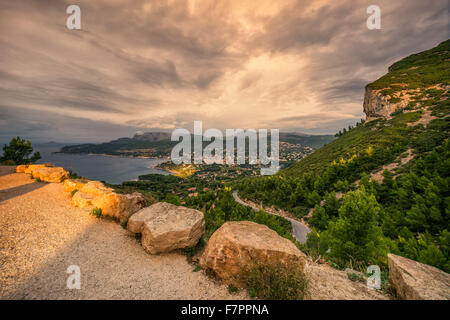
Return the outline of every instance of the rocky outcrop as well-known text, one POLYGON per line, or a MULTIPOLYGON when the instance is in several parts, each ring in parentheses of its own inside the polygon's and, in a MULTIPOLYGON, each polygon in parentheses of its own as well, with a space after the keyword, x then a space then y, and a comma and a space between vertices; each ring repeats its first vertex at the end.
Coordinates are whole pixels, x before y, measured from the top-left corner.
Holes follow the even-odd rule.
POLYGON ((131 194, 119 194, 114 192, 112 188, 106 187, 102 182, 96 181, 88 181, 77 179, 79 180, 67 180, 64 184, 64 190, 67 192, 71 192, 74 190, 79 190, 72 196, 72 205, 82 208, 100 208, 103 216, 108 216, 117 220, 121 223, 124 223, 128 221, 129 217, 145 206, 146 202, 142 194, 135 192, 131 194))
POLYGON ((19 165, 17 166, 15 171, 18 173, 24 173, 26 168, 29 166, 26 165, 19 165))
POLYGON ((69 173, 61 167, 55 167, 50 164, 32 164, 30 165, 20 165, 16 167, 16 173, 22 173, 31 174, 34 179, 38 179, 45 182, 59 183, 69 178, 69 173))
POLYGON ((408 105, 409 101, 406 97, 395 103, 389 102, 390 96, 383 95, 381 92, 383 90, 375 90, 366 86, 363 107, 364 112, 369 120, 372 118, 387 117, 394 112, 403 109, 408 105))
POLYGON ((33 169, 32 174, 35 179, 40 179, 41 181, 55 183, 63 182, 64 180, 69 178, 69 172, 68 172, 61 167, 40 167, 40 168, 33 169))
POLYGON ((119 194, 112 192, 107 192, 93 198, 92 203, 93 206, 102 209, 102 215, 111 217, 117 219, 120 223, 124 223, 128 221, 129 217, 138 211, 145 206, 146 202, 141 193, 135 192, 131 194, 119 194))
POLYGON ((176 249, 192 247, 196 245, 205 231, 205 222, 203 213, 200 211, 170 204, 164 202, 160 202, 143 209, 132 215, 128 222, 127 228, 131 233, 138 234, 142 234, 141 242, 144 249, 149 253, 154 254, 171 251, 176 249))
MULTIPOLYGON (((382 117, 387 118, 394 112, 405 109, 411 101, 417 101, 413 99, 423 92, 423 89, 435 89, 444 90, 444 92, 448 92, 450 90, 450 86, 441 84, 436 84, 426 88, 408 89, 406 84, 402 83, 395 83, 397 84, 392 84, 390 88, 384 88, 387 89, 391 89, 397 86, 397 90, 393 90, 388 94, 383 94, 384 89, 374 89, 369 86, 366 87, 363 108, 363 110, 367 117, 367 120, 371 120, 382 117)), ((428 98, 422 98, 422 100, 427 100, 428 98)))
POLYGON ((81 190, 83 187, 87 182, 86 180, 78 179, 68 179, 64 181, 63 190, 66 192, 72 192, 75 190, 81 190))
POLYGON ((450 300, 450 275, 434 267, 427 265, 399 256, 392 254, 388 254, 389 272, 389 279, 391 283, 396 290, 398 295, 401 299, 412 300, 450 300))
POLYGON ((45 164, 38 164, 36 165, 28 165, 25 167, 23 172, 27 174, 33 174, 34 170, 38 169, 39 168, 43 168, 48 166, 45 164))
POLYGON ((218 277, 227 282, 235 279, 243 269, 257 261, 261 263, 271 263, 275 262, 290 263, 297 263, 303 266, 305 265, 306 257, 291 241, 278 235, 277 233, 266 226, 248 221, 234 221, 224 223, 211 237, 200 260, 200 264, 203 269, 207 269, 213 271, 218 277))
POLYGON ((93 202, 94 197, 91 195, 78 191, 73 196, 71 202, 73 206, 81 208, 89 208, 93 207, 92 200, 93 202))
POLYGON ((16 172, 19 173, 24 173, 31 174, 34 169, 46 167, 48 165, 44 164, 39 164, 37 165, 18 165, 16 168, 16 172))
POLYGON ((105 186, 102 182, 96 181, 90 181, 84 185, 83 186, 79 191, 94 196, 94 197, 103 195, 114 191, 114 189, 105 186))

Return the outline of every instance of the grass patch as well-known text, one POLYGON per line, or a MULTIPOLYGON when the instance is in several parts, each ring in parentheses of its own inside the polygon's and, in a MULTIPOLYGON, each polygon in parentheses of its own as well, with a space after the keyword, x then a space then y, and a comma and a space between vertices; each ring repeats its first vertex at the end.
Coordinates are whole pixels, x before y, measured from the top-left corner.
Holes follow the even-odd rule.
POLYGON ((238 292, 238 288, 232 284, 229 284, 228 289, 228 291, 230 294, 238 292))
POLYGON ((72 197, 80 190, 77 189, 75 189, 71 191, 71 195, 72 197))
POLYGON ((201 270, 201 267, 198 265, 197 264, 193 270, 193 272, 197 272, 201 270))
POLYGON ((280 262, 268 263, 260 263, 256 263, 244 269, 238 276, 236 280, 249 290, 249 294, 252 298, 256 298, 276 300, 302 300, 306 298, 308 294, 308 281, 302 269, 301 265, 296 263, 286 264, 280 262))
POLYGON ((92 209, 91 214, 96 217, 99 218, 101 217, 102 213, 102 209, 97 207, 96 207, 92 209))
MULTIPOLYGON (((404 83, 407 89, 425 88, 437 83, 448 84, 450 79, 449 71, 450 63, 449 59, 450 55, 450 39, 443 42, 436 47, 426 51, 411 55, 395 63, 389 67, 389 73, 383 76, 367 86, 373 89, 382 89, 390 95, 402 89, 404 87, 395 85, 395 83, 404 83)), ((437 89, 430 89, 425 93, 432 94, 439 94, 442 92, 437 89)))

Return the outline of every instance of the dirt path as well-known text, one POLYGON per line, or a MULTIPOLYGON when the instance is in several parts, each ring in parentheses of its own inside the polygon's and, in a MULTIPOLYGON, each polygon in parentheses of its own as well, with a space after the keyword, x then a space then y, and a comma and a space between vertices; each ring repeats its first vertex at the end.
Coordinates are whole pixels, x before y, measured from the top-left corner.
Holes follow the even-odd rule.
POLYGON ((179 253, 174 253, 159 255, 150 255, 145 252, 135 238, 128 236, 121 226, 115 222, 93 217, 86 210, 75 208, 70 205, 70 196, 62 191, 62 184, 48 184, 35 182, 25 174, 12 173, 13 167, 0 167, 0 299, 190 299, 241 299, 247 297, 242 293, 230 295, 225 287, 208 278, 203 272, 193 272, 194 266, 188 263, 185 256, 179 253), (81 290, 69 290, 66 286, 68 275, 65 270, 71 265, 78 265, 81 270, 81 290))
MULTIPOLYGON (((307 235, 310 231, 310 230, 307 226, 296 220, 289 217, 283 216, 282 217, 284 218, 291 222, 292 229, 291 232, 294 238, 301 243, 305 243, 307 239, 307 235)), ((238 195, 238 191, 234 191, 233 196, 235 201, 240 204, 251 208, 255 211, 257 211, 261 210, 261 209, 247 203, 241 199, 240 199, 238 195)), ((276 215, 281 216, 281 215, 278 214, 271 211, 266 210, 266 212, 276 215)))

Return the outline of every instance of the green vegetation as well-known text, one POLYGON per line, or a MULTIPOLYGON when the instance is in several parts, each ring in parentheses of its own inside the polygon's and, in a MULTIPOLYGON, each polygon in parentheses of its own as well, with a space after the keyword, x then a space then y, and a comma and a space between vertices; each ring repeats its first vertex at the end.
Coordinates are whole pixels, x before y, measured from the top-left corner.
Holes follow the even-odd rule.
POLYGON ((197 272, 201 270, 201 267, 198 265, 197 264, 193 270, 193 272, 197 272))
POLYGON ((421 111, 416 112, 404 113, 397 114, 394 119, 389 120, 379 119, 357 126, 351 130, 346 132, 336 139, 281 173, 281 175, 288 176, 294 175, 297 176, 310 172, 315 173, 321 173, 328 168, 333 161, 340 163, 348 160, 355 155, 362 155, 367 154, 365 163, 361 159, 352 166, 356 169, 360 163, 366 166, 361 170, 366 171, 375 165, 379 166, 395 158, 399 154, 405 150, 409 140, 409 136, 414 134, 414 128, 408 127, 406 124, 419 120, 421 116, 421 111), (372 148, 374 154, 368 155, 367 153, 368 148, 372 148))
POLYGON ((68 170, 69 172, 69 179, 73 179, 72 180, 76 179, 87 180, 85 177, 80 176, 76 173, 74 172, 70 169, 68 170))
POLYGON ((308 281, 303 271, 301 266, 295 263, 291 263, 287 264, 279 262, 269 263, 256 263, 246 268, 236 277, 236 281, 240 283, 249 290, 249 293, 252 298, 257 298, 275 300, 302 300, 306 298, 308 294, 308 281))
POLYGON ((392 95, 392 93, 402 89, 417 89, 426 88, 432 85, 438 84, 449 85, 450 79, 450 74, 448 70, 450 70, 450 40, 447 40, 436 47, 420 53, 411 55, 393 64, 389 69, 389 73, 367 86, 374 89, 381 89, 390 88, 389 91, 383 92, 384 95, 392 95), (400 83, 403 85, 394 85, 400 83))
POLYGON ((196 165, 196 171, 191 175, 185 177, 181 177, 172 175, 150 174, 139 176, 139 181, 128 181, 121 184, 123 185, 111 185, 119 192, 125 192, 127 193, 135 191, 140 192, 150 197, 159 201, 166 201, 178 205, 182 202, 181 199, 192 196, 212 190, 218 190, 223 189, 225 185, 236 179, 240 179, 244 177, 248 177, 252 169, 252 165, 232 166, 228 166, 214 164, 210 165, 196 165))
POLYGON ((233 198, 231 188, 226 188, 226 190, 215 192, 211 191, 200 194, 198 196, 185 199, 183 205, 203 211, 205 214, 206 229, 205 233, 200 240, 196 248, 189 250, 188 255, 194 255, 199 249, 203 248, 211 236, 221 225, 227 221, 240 221, 245 220, 263 224, 276 231, 279 235, 294 241, 290 232, 291 228, 290 222, 282 218, 263 211, 256 212, 250 208, 241 205, 235 202, 233 198))
POLYGON ((102 213, 102 209, 97 207, 96 207, 92 209, 91 214, 96 217, 99 218, 101 217, 102 213))
POLYGON ((228 289, 228 291, 231 295, 231 293, 235 293, 238 292, 238 288, 232 284, 229 284, 228 289))
POLYGON ((21 137, 17 137, 12 139, 8 145, 4 145, 3 150, 3 155, 0 159, 0 162, 4 162, 10 165, 18 165, 34 163, 41 158, 40 153, 36 152, 30 157, 33 151, 33 147, 31 146, 31 142, 20 138, 21 137))
POLYGON ((121 138, 116 140, 99 144, 87 144, 64 146, 61 150, 61 152, 74 154, 83 153, 106 154, 112 155, 131 156, 140 157, 138 156, 155 157, 164 157, 169 155, 173 147, 177 142, 170 141, 170 137, 168 140, 153 141, 143 140, 132 138, 121 138))
MULTIPOLYGON (((335 135, 335 137, 339 137, 355 128, 354 126, 350 125, 349 124, 348 129, 344 128, 343 128, 342 132, 340 129, 335 135)), ((362 118, 359 123, 358 121, 356 124, 356 128, 357 127, 364 124, 365 122, 364 118, 363 120, 362 118)))
MULTIPOLYGON (((359 263, 376 261, 378 263, 387 264, 386 256, 389 251, 389 241, 384 236, 378 222, 383 209, 377 202, 373 194, 368 194, 363 188, 358 191, 350 191, 344 198, 338 210, 338 216, 334 219, 328 218, 327 223, 321 225, 325 230, 319 234, 315 232, 308 238, 307 247, 312 248, 317 248, 320 254, 327 255, 329 259, 339 266, 345 266, 350 260, 354 266, 359 263)), ((327 215, 325 208, 325 213, 319 213, 322 215, 327 215)))
POLYGON ((71 196, 73 197, 74 196, 77 191, 78 193, 78 189, 74 189, 73 191, 72 189, 71 196))
POLYGON ((365 279, 364 275, 356 273, 347 273, 347 276, 349 280, 356 282, 366 282, 366 277, 365 279))
MULTIPOLYGON (((315 208, 312 217, 306 219, 313 228, 303 249, 312 255, 325 257, 333 265, 339 268, 352 267, 360 265, 378 264, 382 269, 386 267, 388 251, 440 268, 450 273, 450 163, 449 92, 427 86, 441 84, 448 85, 449 40, 436 48, 408 58, 393 65, 390 73, 368 87, 384 88, 386 79, 407 68, 412 81, 401 80, 421 89, 408 109, 395 112, 389 119, 377 119, 340 132, 337 139, 275 176, 244 179, 233 184, 243 198, 290 211, 299 217, 304 217, 310 208, 315 208), (435 117, 425 126, 421 124, 414 125, 426 112, 435 117), (372 180, 370 174, 383 171, 383 166, 398 163, 384 171, 380 180, 372 180), (409 162, 401 163, 410 153, 414 156, 409 162), (435 74, 422 77, 424 70, 435 74)), ((384 94, 392 94, 398 87, 385 90, 384 94)))
POLYGON ((287 142, 293 144, 297 144, 315 149, 317 149, 328 143, 334 139, 332 135, 307 135, 295 133, 288 133, 280 132, 279 137, 280 142, 287 142))

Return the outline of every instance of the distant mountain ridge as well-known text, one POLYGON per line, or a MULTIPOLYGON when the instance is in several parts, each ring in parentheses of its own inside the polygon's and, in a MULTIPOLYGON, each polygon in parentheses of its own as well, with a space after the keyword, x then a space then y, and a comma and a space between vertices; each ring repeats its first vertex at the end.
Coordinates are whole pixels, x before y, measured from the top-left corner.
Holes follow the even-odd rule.
MULTIPOLYGON (((73 153, 71 154, 84 153, 118 155, 154 157, 165 157, 169 155, 172 148, 179 142, 175 141, 171 141, 171 133, 167 132, 147 132, 135 134, 132 138, 124 137, 104 143, 96 144, 92 143, 72 145, 68 145, 61 148, 60 152, 65 153, 73 153)), ((280 142, 286 142, 294 144, 300 144, 315 149, 319 148, 334 139, 334 135, 309 135, 298 133, 285 133, 283 132, 279 134, 280 142)))
POLYGON ((133 137, 132 139, 134 139, 140 141, 159 141, 170 140, 171 136, 171 133, 167 132, 145 132, 141 134, 136 133, 133 137))

